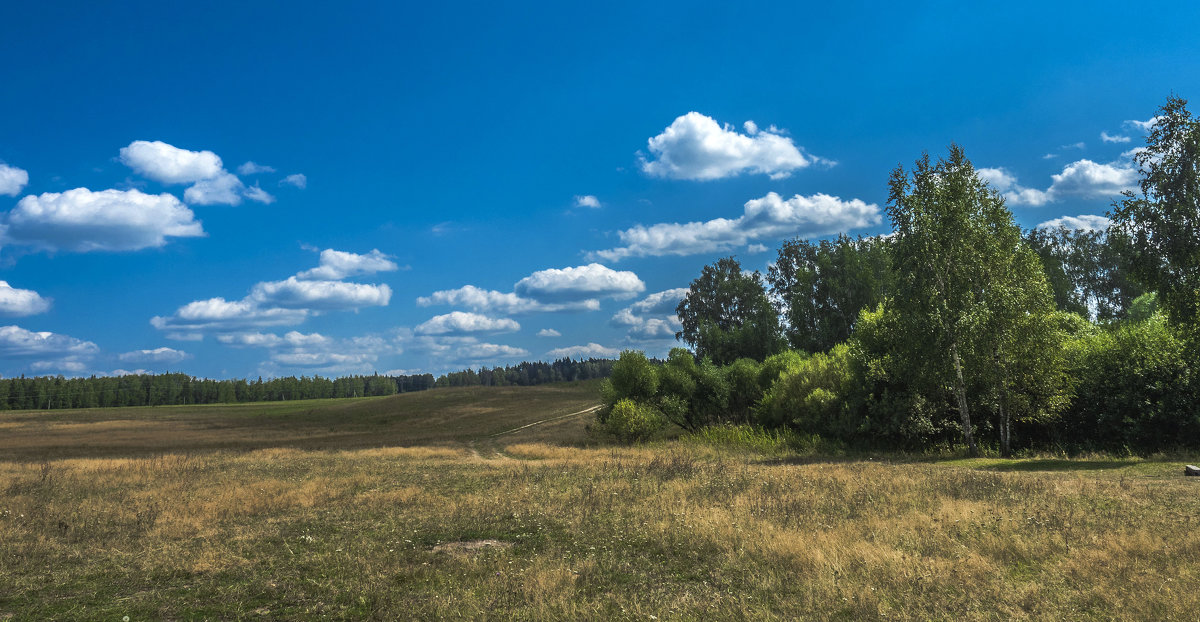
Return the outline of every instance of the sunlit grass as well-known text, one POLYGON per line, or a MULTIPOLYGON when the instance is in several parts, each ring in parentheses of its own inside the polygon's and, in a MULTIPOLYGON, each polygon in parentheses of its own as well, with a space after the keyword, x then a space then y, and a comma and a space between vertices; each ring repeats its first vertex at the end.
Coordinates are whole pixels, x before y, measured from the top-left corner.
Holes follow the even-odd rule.
MULTIPOLYGON (((310 619, 323 616, 335 619, 848 619, 955 620, 1070 619, 1189 620, 1200 607, 1199 479, 1163 475, 1183 464, 1116 459, 1114 469, 1031 461, 839 459, 833 462, 789 448, 794 440, 755 431, 718 430, 707 436, 626 448, 586 442, 582 421, 563 420, 488 441, 488 413, 480 411, 474 428, 461 428, 427 444, 343 448, 273 447, 172 452, 136 457, 90 456, 0 462, 0 619, 310 619)), ((428 421, 471 422, 444 412, 429 412, 428 421)), ((567 391, 553 411, 574 407, 567 391)), ((546 417, 527 409, 526 422, 546 417)))

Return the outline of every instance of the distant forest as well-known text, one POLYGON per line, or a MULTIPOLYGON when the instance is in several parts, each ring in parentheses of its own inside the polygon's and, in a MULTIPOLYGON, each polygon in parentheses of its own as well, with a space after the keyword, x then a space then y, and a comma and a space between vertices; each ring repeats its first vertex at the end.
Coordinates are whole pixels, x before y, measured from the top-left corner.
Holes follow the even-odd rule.
POLYGON ((445 387, 466 386, 527 386, 555 382, 608 377, 614 360, 598 359, 578 360, 562 359, 552 362, 524 362, 511 366, 452 372, 436 378, 431 374, 350 376, 335 378, 316 376, 224 380, 202 379, 179 373, 129 375, 109 377, 67 378, 60 376, 0 379, 0 410, 52 409, 206 404, 381 396, 445 387))

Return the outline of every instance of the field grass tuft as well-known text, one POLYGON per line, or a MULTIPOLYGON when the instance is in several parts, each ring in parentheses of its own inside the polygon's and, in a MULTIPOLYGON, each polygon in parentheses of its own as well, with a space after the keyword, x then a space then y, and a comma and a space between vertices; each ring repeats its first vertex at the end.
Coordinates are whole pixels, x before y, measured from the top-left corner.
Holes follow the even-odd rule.
POLYGON ((1200 483, 1173 474, 1183 463, 1144 460, 917 460, 836 456, 831 460, 783 435, 729 429, 634 448, 589 441, 586 416, 560 418, 596 403, 595 386, 444 390, 379 399, 305 405, 153 409, 0 415, 0 423, 29 443, 0 442, 0 620, 181 619, 656 619, 875 620, 1191 620, 1200 608, 1200 483), (548 419, 510 434, 490 435, 548 419))

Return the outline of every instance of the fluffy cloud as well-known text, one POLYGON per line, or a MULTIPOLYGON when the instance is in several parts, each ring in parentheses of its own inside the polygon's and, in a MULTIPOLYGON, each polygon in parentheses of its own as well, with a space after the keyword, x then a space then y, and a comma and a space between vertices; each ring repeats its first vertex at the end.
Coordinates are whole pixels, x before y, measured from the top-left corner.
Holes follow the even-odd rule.
POLYGON ((1052 175, 1053 182, 1048 192, 1053 196, 1071 195, 1086 198, 1104 198, 1117 195, 1126 190, 1135 189, 1138 179, 1138 171, 1129 163, 1116 163, 1102 164, 1084 159, 1065 166, 1061 173, 1052 175))
POLYGON ((242 335, 228 335, 217 338, 224 343, 262 347, 270 350, 269 358, 259 369, 266 375, 274 376, 294 372, 295 367, 303 369, 303 373, 341 374, 368 373, 376 369, 376 363, 381 356, 402 353, 402 349, 396 340, 371 335, 341 339, 334 339, 317 333, 307 334, 291 331, 281 337, 273 334, 249 333, 242 335))
POLYGON ((27 316, 42 313, 49 309, 52 301, 43 297, 35 291, 11 287, 6 281, 0 280, 0 315, 11 316, 27 316))
POLYGON ((686 288, 677 288, 655 293, 617 312, 610 320, 611 325, 628 328, 628 337, 633 340, 675 339, 675 335, 682 327, 675 313, 676 306, 690 290, 686 288))
POLYGON ((651 294, 627 308, 632 312, 642 314, 674 314, 679 303, 690 290, 686 288, 675 288, 651 294))
POLYGON ((307 179, 305 175, 297 173, 286 176, 283 180, 280 181, 280 185, 289 185, 301 189, 305 189, 307 185, 307 179))
POLYGON ((574 197, 575 201, 575 207, 600 208, 601 204, 596 196, 592 195, 577 195, 574 197))
MULTIPOLYGON (((247 188, 239 178, 224 169, 221 158, 211 151, 192 151, 176 147, 161 141, 144 141, 138 140, 120 150, 120 161, 141 175, 164 184, 193 184, 184 191, 184 199, 188 204, 205 205, 219 204, 238 205, 245 198, 268 204, 274 201, 274 197, 257 186, 247 188)), ((253 174, 275 170, 248 161, 238 169, 244 174, 253 174)))
POLYGON ((0 195, 16 196, 24 187, 28 182, 29 179, 27 171, 0 163, 0 195))
POLYGON ((165 184, 175 184, 194 183, 215 178, 224 172, 221 159, 211 151, 192 151, 175 147, 161 141, 146 141, 138 140, 120 150, 120 158, 121 162, 143 176, 165 184))
POLYGON ((238 167, 237 171, 241 175, 254 175, 266 173, 272 173, 276 172, 276 169, 270 166, 264 165, 260 165, 252 161, 247 161, 238 167))
POLYGON ((1135 120, 1127 120, 1123 123, 1127 126, 1134 128, 1144 133, 1150 132, 1154 127, 1160 121, 1162 117, 1156 116, 1145 121, 1135 120))
POLYGON ((1057 229, 1061 227, 1072 230, 1107 231, 1111 223, 1110 219, 1106 217, 1097 215, 1080 215, 1078 216, 1065 216, 1041 223, 1037 225, 1036 229, 1057 229))
POLYGON ((207 205, 218 204, 236 205, 240 203, 242 196, 245 192, 245 186, 237 177, 225 171, 221 172, 212 178, 198 181, 184 191, 184 200, 191 204, 207 205))
POLYGON ((709 180, 735 176, 744 172, 769 175, 774 179, 785 177, 795 170, 807 167, 819 159, 802 153, 794 143, 775 128, 762 131, 751 121, 744 126, 748 133, 743 135, 727 125, 723 127, 711 118, 697 112, 690 112, 678 118, 660 134, 649 139, 648 146, 651 158, 642 157, 641 170, 651 176, 678 179, 709 180))
POLYGON ((1086 158, 1065 165, 1061 172, 1051 176, 1052 183, 1045 191, 1021 186, 1013 175, 1003 168, 979 168, 978 173, 1012 205, 1040 206, 1072 196, 1090 199, 1114 197, 1124 191, 1137 189, 1138 171, 1131 162, 1097 163, 1086 158))
POLYGON ((387 306, 392 292, 387 284, 367 284, 325 280, 302 280, 294 276, 282 281, 256 283, 249 298, 259 305, 266 307, 277 307, 287 309, 307 309, 319 311, 342 310, 351 310, 369 306, 387 306))
POLYGON ((1128 143, 1132 139, 1128 136, 1120 135, 1110 135, 1106 132, 1102 131, 1100 136, 1103 142, 1108 143, 1128 143))
POLYGON ((118 355, 119 360, 126 362, 153 363, 177 363, 191 357, 187 352, 166 347, 161 347, 156 349, 139 350, 125 353, 118 355))
POLYGON ((179 308, 173 315, 166 317, 154 316, 150 322, 155 328, 180 334, 214 332, 235 332, 264 327, 299 324, 307 318, 309 312, 305 309, 261 308, 252 300, 228 301, 220 297, 191 302, 179 308))
POLYGON ((322 265, 280 281, 266 281, 255 284, 243 300, 229 301, 220 297, 192 302, 180 307, 172 316, 151 318, 152 325, 160 330, 171 331, 168 335, 171 339, 199 340, 207 333, 215 333, 222 342, 237 345, 271 345, 269 336, 251 332, 258 328, 300 324, 313 314, 341 310, 355 310, 370 306, 387 306, 393 290, 386 284, 364 284, 326 278, 315 279, 310 277, 333 276, 368 273, 395 266, 377 251, 361 255, 328 249, 322 252, 322 265), (252 344, 253 335, 257 335, 264 341, 252 344))
POLYGON ((550 338, 555 337, 561 337, 562 335, 559 331, 549 328, 538 330, 537 337, 546 337, 550 338))
POLYGON ((596 343, 589 343, 586 345, 578 345, 554 349, 547 352, 547 356, 557 359, 564 358, 609 358, 619 355, 619 350, 612 348, 605 347, 596 343))
POLYGON ((352 276, 364 275, 387 271, 395 271, 399 267, 377 248, 364 255, 330 249, 325 249, 320 254, 319 266, 295 275, 300 279, 311 279, 338 280, 352 276))
POLYGON ((596 257, 612 261, 641 256, 686 255, 723 251, 742 246, 755 239, 775 239, 793 236, 809 237, 844 232, 850 229, 877 225, 882 220, 878 206, 857 199, 845 200, 824 193, 806 197, 798 195, 786 200, 772 191, 762 198, 747 201, 743 215, 735 219, 720 218, 703 222, 677 223, 659 223, 648 227, 640 225, 618 233, 624 246, 592 253, 596 257))
POLYGON ((628 271, 616 271, 597 263, 592 263, 584 266, 542 270, 533 273, 517 282, 514 287, 515 293, 538 301, 547 303, 576 301, 604 297, 628 297, 644 291, 645 285, 635 273, 628 271))
POLYGON ((195 220, 193 212, 170 194, 149 195, 136 190, 114 190, 92 191, 83 187, 61 193, 48 193, 23 197, 8 215, 3 231, 3 241, 9 244, 29 246, 50 251, 63 250, 77 252, 102 251, 127 251, 164 246, 167 237, 196 237, 205 235, 201 224, 195 220))
POLYGON ((438 335, 513 332, 519 330, 520 326, 516 321, 506 318, 492 318, 484 315, 455 311, 448 314, 436 316, 416 327, 415 333, 421 335, 438 335))
POLYGON ((453 357, 461 361, 474 362, 501 359, 510 359, 528 356, 530 352, 522 348, 506 345, 480 342, 462 345, 453 351, 453 357))
POLYGON ((464 307, 479 312, 506 315, 517 315, 538 312, 583 311, 599 310, 599 300, 591 299, 565 303, 545 304, 538 301, 523 297, 511 292, 506 293, 493 290, 487 290, 471 285, 467 285, 457 289, 437 291, 426 297, 419 297, 416 302, 421 306, 444 305, 464 307))
POLYGON ((0 327, 0 357, 7 358, 79 357, 86 357, 94 354, 100 350, 93 342, 80 340, 69 336, 48 332, 35 332, 13 325, 0 327))
POLYGON ((262 189, 257 184, 251 187, 246 188, 244 192, 246 197, 254 201, 266 204, 272 203, 276 200, 274 196, 262 189))

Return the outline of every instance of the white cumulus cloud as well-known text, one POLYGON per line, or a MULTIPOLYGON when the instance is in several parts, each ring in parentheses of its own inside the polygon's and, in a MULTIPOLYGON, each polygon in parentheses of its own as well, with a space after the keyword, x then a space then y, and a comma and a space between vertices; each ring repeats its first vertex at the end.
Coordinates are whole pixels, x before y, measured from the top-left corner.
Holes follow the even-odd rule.
POLYGON ((749 134, 741 134, 728 125, 722 126, 713 119, 698 112, 690 112, 679 117, 660 134, 648 139, 649 158, 642 157, 641 170, 651 176, 677 179, 710 180, 734 176, 745 173, 770 175, 773 179, 787 177, 792 171, 809 166, 820 159, 805 154, 787 137, 774 128, 762 130, 751 121, 744 125, 749 134))
POLYGON ((388 256, 375 249, 366 254, 359 254, 331 249, 325 249, 320 253, 319 266, 295 275, 300 279, 311 279, 338 280, 348 277, 371 274, 387 271, 394 271, 399 268, 388 256))
POLYGON ((494 318, 479 314, 455 311, 448 314, 438 315, 414 328, 417 335, 458 335, 484 333, 514 332, 520 329, 520 324, 510 318, 494 318))
POLYGON ((0 327, 0 358, 84 357, 92 355, 99 351, 98 346, 92 342, 50 332, 35 332, 13 325, 0 327))
POLYGON ((592 263, 587 265, 560 269, 539 270, 515 283, 514 290, 516 294, 544 302, 555 302, 574 301, 604 297, 629 297, 644 291, 645 285, 637 275, 630 271, 616 271, 597 263, 592 263))
POLYGON ((147 349, 128 352, 118 355, 119 360, 126 362, 153 363, 177 363, 191 357, 187 352, 166 347, 161 347, 154 349, 147 349))
POLYGON ((15 288, 9 285, 7 281, 0 280, 0 315, 13 316, 27 316, 42 313, 49 309, 52 301, 43 297, 33 290, 15 288))
POLYGON ((368 306, 387 306, 392 292, 387 284, 368 284, 326 280, 302 280, 293 276, 283 281, 263 282, 256 284, 251 292, 250 297, 253 301, 264 307, 276 307, 288 309, 307 309, 320 311, 357 309, 368 306))
POLYGON ((254 175, 266 173, 272 173, 276 172, 276 169, 270 166, 258 164, 252 161, 247 161, 238 167, 238 173, 241 175, 254 175))
POLYGON ((556 337, 560 337, 563 335, 558 331, 554 329, 546 328, 538 331, 537 336, 551 338, 556 337))
POLYGON ((92 191, 86 188, 78 188, 61 193, 49 193, 25 196, 7 216, 2 239, 8 244, 29 246, 48 251, 63 250, 77 252, 102 251, 128 251, 164 246, 167 237, 196 237, 204 235, 201 223, 195 220, 193 212, 170 194, 149 195, 136 190, 114 190, 92 191))
POLYGON ((1100 136, 1102 141, 1106 143, 1128 143, 1132 139, 1128 136, 1120 135, 1110 135, 1106 132, 1102 131, 1100 136))
POLYGON ((576 195, 574 198, 576 207, 596 208, 600 208, 601 204, 597 197, 593 195, 576 195))
POLYGON ((305 175, 297 173, 286 176, 283 180, 280 181, 280 185, 289 185, 301 189, 305 189, 307 185, 307 179, 305 175))
POLYGON ((624 246, 592 253, 596 257, 612 261, 641 256, 686 255, 723 251, 746 245, 753 240, 772 239, 795 236, 809 237, 845 232, 851 229, 877 225, 882 220, 878 206, 855 199, 846 200, 821 193, 806 197, 798 195, 786 200, 772 191, 763 197, 745 202, 743 215, 735 219, 719 218, 702 222, 678 223, 661 223, 648 226, 639 225, 618 233, 624 246))
POLYGON ((1139 174, 1131 161, 1120 161, 1105 163, 1098 163, 1088 159, 1082 159, 1065 165, 1061 172, 1051 175, 1052 184, 1045 190, 1025 187, 1019 184, 1016 177, 1004 168, 978 168, 977 173, 1013 205, 1039 206, 1073 196, 1087 199, 1108 198, 1119 195, 1123 191, 1136 189, 1139 174))
POLYGON ((629 339, 636 340, 675 339, 675 333, 682 328, 675 311, 682 298, 689 292, 689 288, 675 288, 652 294, 643 299, 619 311, 611 318, 610 323, 615 326, 627 328, 629 339))
POLYGON ((19 168, 0 163, 0 195, 15 196, 28 184, 29 177, 27 171, 19 168))
POLYGON ((517 315, 538 312, 586 311, 599 310, 599 301, 595 299, 559 303, 547 304, 528 298, 521 297, 515 293, 484 289, 473 285, 466 285, 456 289, 435 291, 429 296, 418 297, 417 303, 421 306, 443 305, 464 307, 479 312, 506 315, 517 315))
POLYGON ((222 170, 220 173, 212 178, 198 181, 184 191, 184 200, 190 204, 207 205, 219 204, 236 205, 240 203, 246 189, 243 183, 235 176, 222 170))
POLYGON ((609 348, 593 342, 586 345, 579 345, 553 349, 547 352, 547 356, 558 359, 565 358, 609 358, 619 355, 619 350, 613 348, 609 348))
POLYGON ((137 140, 120 150, 120 158, 121 162, 143 176, 165 184, 183 184, 212 179, 224 172, 221 159, 211 151, 192 151, 176 147, 161 141, 149 141, 137 140))
POLYGON ((1104 216, 1096 215, 1081 215, 1077 216, 1065 216, 1037 224, 1037 229, 1057 229, 1061 227, 1070 230, 1107 231, 1111 223, 1110 219, 1104 216))
POLYGON ((261 308, 251 300, 229 301, 219 296, 211 299, 194 301, 183 306, 170 316, 164 317, 156 316, 151 319, 151 325, 160 330, 171 331, 182 334, 201 332, 234 332, 263 327, 300 324, 308 317, 308 311, 304 309, 261 308))

